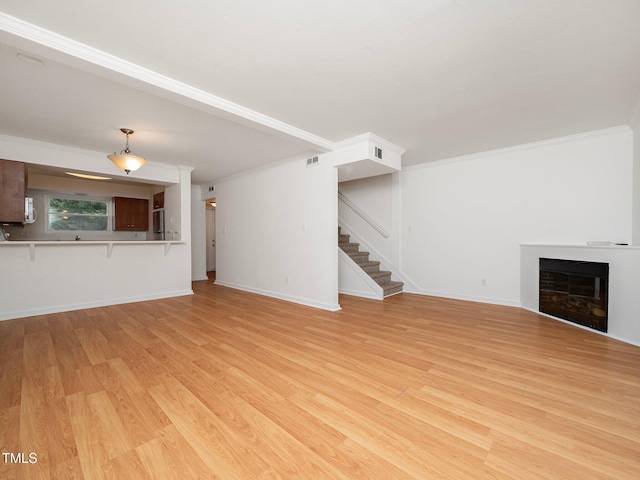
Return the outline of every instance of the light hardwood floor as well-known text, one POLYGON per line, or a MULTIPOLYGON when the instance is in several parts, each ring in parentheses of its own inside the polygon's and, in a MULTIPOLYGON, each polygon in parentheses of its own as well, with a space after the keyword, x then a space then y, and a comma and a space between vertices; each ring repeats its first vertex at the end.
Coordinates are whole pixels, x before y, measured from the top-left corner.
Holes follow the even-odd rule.
POLYGON ((194 296, 122 305, 0 322, 0 447, 3 453, 36 453, 37 463, 12 463, 0 458, 0 478, 175 479, 207 478, 394 479, 640 479, 640 349, 521 309, 402 294, 380 301, 341 296, 342 311, 331 313, 229 289, 205 281, 194 283, 194 296))

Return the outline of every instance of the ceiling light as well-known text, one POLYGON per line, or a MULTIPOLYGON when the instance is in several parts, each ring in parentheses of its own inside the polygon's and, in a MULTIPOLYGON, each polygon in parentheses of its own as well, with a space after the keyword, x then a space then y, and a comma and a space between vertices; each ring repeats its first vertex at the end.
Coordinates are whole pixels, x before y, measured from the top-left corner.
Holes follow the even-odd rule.
POLYGON ((129 135, 134 134, 133 130, 125 128, 121 128, 120 131, 126 135, 126 147, 118 155, 115 152, 107 157, 119 168, 128 174, 132 171, 136 170, 146 163, 145 159, 134 154, 129 148, 129 135))
POLYGON ((111 178, 109 177, 105 177, 99 176, 80 173, 70 172, 64 172, 68 175, 79 177, 84 179, 101 180, 111 180, 111 178))

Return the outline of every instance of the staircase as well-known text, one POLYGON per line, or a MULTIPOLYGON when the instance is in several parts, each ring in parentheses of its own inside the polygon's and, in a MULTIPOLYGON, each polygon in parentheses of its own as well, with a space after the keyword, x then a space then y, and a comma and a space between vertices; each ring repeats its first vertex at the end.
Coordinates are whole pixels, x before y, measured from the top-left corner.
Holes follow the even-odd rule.
POLYGON ((358 243, 351 243, 349 234, 341 234, 341 227, 338 227, 338 244, 341 249, 369 275, 383 290, 383 297, 385 297, 403 292, 403 282, 391 281, 391 272, 380 270, 380 262, 369 260, 369 252, 360 252, 358 243))

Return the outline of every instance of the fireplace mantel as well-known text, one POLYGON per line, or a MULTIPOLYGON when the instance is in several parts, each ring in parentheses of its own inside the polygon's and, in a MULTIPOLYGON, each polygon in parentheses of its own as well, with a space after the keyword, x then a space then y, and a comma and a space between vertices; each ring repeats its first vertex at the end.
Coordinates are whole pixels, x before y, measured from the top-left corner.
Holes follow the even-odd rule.
POLYGON ((635 250, 640 251, 640 245, 631 245, 611 243, 605 244, 606 243, 583 244, 557 244, 535 243, 522 243, 519 247, 534 247, 557 248, 569 248, 582 249, 605 250, 609 249, 612 250, 635 250))
POLYGON ((522 307, 538 313, 539 298, 538 294, 539 282, 539 258, 548 258, 609 263, 609 303, 608 336, 640 346, 640 246, 612 245, 564 245, 542 244, 520 244, 521 270, 520 298, 522 307))

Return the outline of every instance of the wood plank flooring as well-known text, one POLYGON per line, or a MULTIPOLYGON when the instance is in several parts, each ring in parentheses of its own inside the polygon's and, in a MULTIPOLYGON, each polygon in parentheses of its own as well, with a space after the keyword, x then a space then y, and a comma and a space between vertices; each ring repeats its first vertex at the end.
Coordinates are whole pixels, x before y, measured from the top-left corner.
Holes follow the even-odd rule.
POLYGON ((521 309, 402 294, 380 301, 341 296, 342 312, 326 312, 202 282, 195 282, 193 296, 71 312, 0 322, 0 479, 172 479, 212 478, 217 479, 640 479, 640 349, 521 309))

